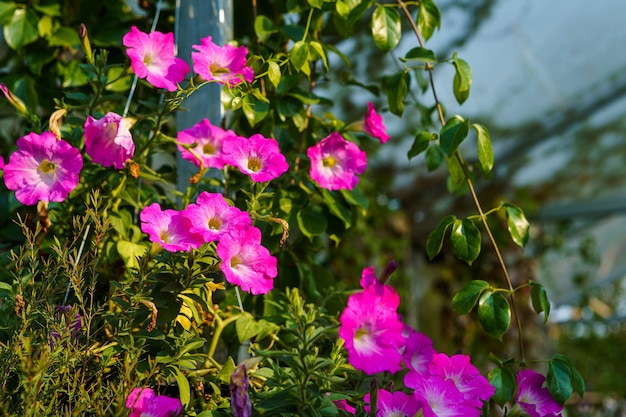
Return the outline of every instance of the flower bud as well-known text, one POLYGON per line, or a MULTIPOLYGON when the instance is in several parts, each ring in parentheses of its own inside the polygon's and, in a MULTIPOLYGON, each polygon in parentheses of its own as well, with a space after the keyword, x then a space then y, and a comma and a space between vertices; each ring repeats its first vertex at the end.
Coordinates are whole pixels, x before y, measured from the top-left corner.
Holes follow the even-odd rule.
POLYGON ((94 59, 93 54, 88 36, 88 33, 85 25, 81 23, 79 30, 79 36, 81 44, 85 53, 86 60, 90 64, 94 64, 94 59))
POLYGON ((13 107, 21 113, 25 115, 29 115, 27 109, 23 101, 11 93, 11 92, 8 88, 4 83, 0 83, 0 91, 13 107))

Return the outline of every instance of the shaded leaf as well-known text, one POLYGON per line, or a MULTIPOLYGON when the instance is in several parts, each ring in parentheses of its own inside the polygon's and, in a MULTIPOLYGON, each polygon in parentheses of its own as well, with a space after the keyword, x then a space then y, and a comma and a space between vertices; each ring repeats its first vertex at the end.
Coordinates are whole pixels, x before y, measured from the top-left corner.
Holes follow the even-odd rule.
POLYGON ((428 171, 432 171, 438 168, 444 160, 446 156, 444 152, 439 145, 435 143, 431 143, 429 147, 427 148, 425 156, 428 171))
POLYGON ((510 308, 507 298, 501 293, 487 290, 483 292, 479 300, 478 311, 478 315, 479 321, 487 334, 501 341, 504 334, 509 328, 511 316, 510 308))
POLYGON ((451 234, 452 252, 460 259, 470 264, 479 256, 481 245, 481 236, 479 230, 471 220, 465 219, 462 220, 458 219, 454 221, 451 234))
POLYGON ((528 240, 529 236, 529 223, 524 214, 521 208, 509 203, 502 203, 502 208, 504 208, 506 213, 508 230, 514 242, 521 247, 524 247, 528 240))
POLYGON ((548 363, 548 372, 546 377, 547 387, 555 401, 562 405, 569 399, 573 392, 572 375, 570 367, 562 361, 558 360, 550 360, 548 363))
POLYGON ((448 120, 440 132, 440 145, 448 157, 452 157, 460 145, 468 135, 469 131, 469 120, 466 120, 457 115, 448 120))
POLYGON ((502 407, 512 398, 516 388, 516 379, 513 371, 509 368, 498 367, 491 370, 488 375, 489 383, 495 388, 495 392, 491 399, 493 400, 502 407))
POLYGON ((576 392, 582 397, 585 391, 585 383, 584 379, 568 357, 562 354, 556 354, 552 357, 554 361, 559 361, 563 363, 568 366, 570 371, 573 387, 576 392))
POLYGON ((539 283, 534 281, 530 281, 531 302, 534 310, 537 314, 544 313, 544 323, 547 323, 549 317, 550 311, 550 303, 546 292, 544 287, 539 283))
POLYGON ((437 138, 437 135, 427 131, 421 131, 416 134, 413 144, 407 154, 409 160, 420 154, 425 151, 426 151, 431 141, 437 138))
POLYGON ((489 288, 489 283, 483 280, 473 280, 454 296, 452 302, 454 311, 460 315, 468 314, 474 307, 483 291, 489 288))
POLYGON ((410 80, 409 74, 404 72, 399 72, 388 78, 385 86, 386 88, 389 110, 398 117, 402 116, 404 109, 404 100, 408 91, 408 88, 410 80))
POLYGON ((453 60, 453 64, 455 68, 455 75, 453 81, 453 91, 456 99, 459 104, 463 104, 469 96, 471 84, 472 84, 472 72, 469 64, 465 61, 459 58, 454 53, 453 60))
POLYGON ((325 232, 327 227, 327 220, 319 211, 308 206, 297 213, 297 222, 300 229, 304 235, 310 238, 321 234, 325 232))
POLYGON ((443 243, 443 239, 448 228, 456 221, 456 217, 453 215, 449 215, 442 219, 439 223, 435 229, 429 233, 426 244, 426 249, 429 260, 432 260, 441 250, 443 243))
POLYGON ((482 172, 486 174, 492 170, 494 163, 494 155, 490 135, 486 127, 478 124, 472 124, 472 128, 476 131, 477 136, 478 150, 478 158, 480 167, 482 172))
POLYGON ((4 27, 3 31, 6 43, 13 49, 16 50, 28 44, 35 42, 38 38, 38 16, 30 9, 22 7, 14 9, 12 17, 4 27))
POLYGON ((428 49, 419 47, 415 47, 408 52, 407 53, 404 58, 401 58, 402 61, 414 60, 432 63, 436 63, 437 60, 433 51, 428 49))

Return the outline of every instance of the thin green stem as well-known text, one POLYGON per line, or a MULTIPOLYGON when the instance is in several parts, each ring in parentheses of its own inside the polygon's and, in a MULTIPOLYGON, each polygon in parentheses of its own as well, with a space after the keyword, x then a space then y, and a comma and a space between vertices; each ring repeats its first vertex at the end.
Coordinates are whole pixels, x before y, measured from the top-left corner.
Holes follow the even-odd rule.
POLYGON ((236 314, 227 318, 228 319, 223 319, 215 312, 215 320, 217 324, 215 329, 207 355, 209 358, 213 358, 222 332, 227 325, 237 320, 242 314, 236 314))
MULTIPOLYGON (((454 155, 462 169, 465 180, 482 223, 494 250, 504 277, 505 283, 510 292, 511 307, 515 317, 518 332, 518 336, 521 364, 525 365, 526 361, 521 320, 518 310, 516 300, 514 294, 514 288, 506 265, 498 245, 492 233, 487 221, 487 216, 483 210, 472 181, 468 173, 459 151, 457 150, 454 155)), ((432 67, 430 63, 426 63, 426 69, 428 73, 430 85, 440 122, 443 128, 445 125, 445 120, 442 107, 438 98, 434 82, 432 67)), ((422 48, 425 46, 418 28, 411 14, 403 0, 396 0, 406 16, 419 43, 422 48)))

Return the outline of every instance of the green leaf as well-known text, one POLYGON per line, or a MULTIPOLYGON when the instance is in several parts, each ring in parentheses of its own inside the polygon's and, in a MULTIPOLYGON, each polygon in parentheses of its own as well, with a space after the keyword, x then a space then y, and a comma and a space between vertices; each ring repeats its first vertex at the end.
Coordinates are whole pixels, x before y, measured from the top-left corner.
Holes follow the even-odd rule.
POLYGON ((443 243, 443 239, 448 228, 452 224, 456 221, 456 217, 453 215, 448 215, 440 221, 436 228, 429 233, 426 244, 426 251, 430 261, 441 251, 443 243))
POLYGON ((246 312, 243 312, 241 317, 236 320, 236 330, 239 341, 241 343, 257 335, 261 331, 261 327, 250 313, 246 312))
POLYGON ((488 375, 488 379, 490 383, 495 389, 495 393, 491 399, 493 400, 502 407, 512 398, 516 387, 516 379, 512 370, 509 368, 498 367, 491 370, 488 375))
POLYGON ((111 67, 107 73, 107 80, 117 80, 113 82, 106 85, 105 90, 109 91, 118 92, 125 92, 129 90, 132 82, 132 77, 128 75, 122 77, 118 79, 118 77, 127 72, 121 67, 111 67))
POLYGON ((307 43, 303 41, 297 41, 294 45, 290 53, 290 59, 292 64, 296 70, 305 72, 304 67, 308 68, 309 54, 309 47, 307 43))
POLYGON ((14 13, 16 8, 16 4, 13 2, 0 2, 0 25, 4 24, 5 22, 12 17, 14 13))
POLYGON ((312 238, 325 232, 327 227, 327 221, 320 211, 316 210, 312 207, 307 206, 297 213, 297 222, 299 227, 303 234, 309 238, 312 238))
POLYGON ((430 142, 437 139, 437 135, 428 131, 421 131, 416 134, 413 144, 407 154, 409 160, 420 154, 428 149, 430 142))
POLYGON ((457 115, 448 120, 440 132, 440 146, 447 155, 448 157, 452 157, 460 145, 468 135, 469 131, 469 120, 466 120, 457 115))
POLYGON ((558 360, 550 360, 548 363, 548 371, 546 379, 548 389, 554 400, 563 405, 567 399, 569 399, 573 392, 572 376, 570 367, 562 361, 558 360))
POLYGON ((560 354, 556 354, 552 357, 554 361, 558 361, 563 363, 569 367, 570 372, 574 389, 581 397, 584 395, 585 389, 585 382, 582 376, 567 356, 560 354))
POLYGON ((117 251, 124 261, 125 265, 129 268, 138 268, 139 266, 137 258, 145 254, 149 250, 145 245, 123 240, 119 240, 116 244, 117 251))
POLYGON ((322 44, 316 41, 311 41, 309 45, 310 45, 310 47, 314 49, 317 54, 322 60, 325 69, 327 70, 329 69, 328 64, 327 57, 323 47, 322 44))
POLYGON ((251 126, 254 127, 263 120, 264 120, 268 113, 269 109, 269 105, 266 103, 257 99, 257 98, 250 94, 248 94, 243 98, 242 109, 246 118, 251 126))
POLYGON ((217 373, 216 377, 225 384, 229 384, 230 382, 230 378, 235 369, 235 364, 233 359, 229 356, 225 364, 223 365, 221 370, 217 373))
POLYGON ((323 188, 322 192, 324 201, 331 213, 343 221, 345 227, 348 228, 352 225, 352 211, 347 208, 340 200, 337 195, 323 188))
POLYGON ((349 203, 353 205, 357 206, 361 208, 365 211, 369 208, 369 199, 367 195, 363 193, 363 192, 358 185, 351 190, 342 189, 340 191, 345 200, 349 203))
POLYGON ((530 286, 531 300, 533 308, 537 314, 544 312, 544 323, 547 323, 550 311, 550 303, 546 292, 544 287, 539 283, 534 281, 530 281, 530 286))
POLYGON ((54 47, 60 46, 61 47, 78 47, 80 44, 80 40, 77 31, 71 28, 67 27, 61 27, 53 33, 48 39, 48 45, 54 47))
POLYGON ((34 11, 30 9, 20 7, 15 9, 10 20, 4 27, 3 31, 6 43, 13 49, 16 50, 28 44, 35 42, 38 38, 38 18, 34 11))
POLYGON ((406 54, 404 58, 401 58, 402 61, 416 60, 431 63, 436 63, 437 61, 436 57, 433 51, 428 49, 419 47, 415 47, 406 54))
POLYGON ((458 258, 470 264, 477 258, 480 252, 481 244, 481 236, 479 230, 471 220, 467 219, 458 219, 454 221, 451 235, 452 251, 458 258))
POLYGON ((378 6, 375 10, 372 16, 371 27, 372 33, 375 43, 380 50, 387 52, 396 47, 400 40, 401 36, 401 21, 399 12, 393 8, 378 6))
POLYGON ((178 387, 180 400, 184 408, 189 405, 191 396, 191 391, 189 382, 185 375, 177 368, 169 368, 173 370, 173 375, 177 383, 178 387))
POLYGON ((456 100, 459 104, 463 104, 469 96, 471 84, 472 84, 472 72, 469 64, 465 61, 457 57, 455 52, 453 59, 453 64, 455 68, 455 75, 453 81, 453 89, 456 100))
POLYGON ((483 291, 490 287, 489 283, 483 280, 474 280, 470 282, 460 291, 454 296, 452 301, 453 305, 453 310, 460 315, 468 314, 474 307, 483 291))
POLYGON ((280 67, 278 63, 274 61, 268 61, 268 77, 271 83, 276 87, 279 85, 281 78, 281 74, 280 67))
POLYGON ((509 203, 502 203, 502 208, 504 208, 506 213, 508 230, 514 242, 523 248, 527 243, 529 236, 529 223, 524 214, 521 208, 509 203))
POLYGON ((453 190, 459 190, 460 186, 464 184, 465 178, 465 174, 460 162, 458 158, 454 157, 446 158, 446 162, 448 170, 453 186, 453 190))
POLYGON ((425 158, 427 166, 428 171, 433 171, 439 167, 446 157, 445 153, 437 143, 431 142, 429 146, 426 151, 425 158))
POLYGON ((404 72, 399 72, 388 78, 385 86, 387 94, 389 109, 392 113, 400 117, 402 116, 404 109, 404 100, 408 91, 408 87, 410 80, 409 74, 404 72))
POLYGON ((418 28, 426 40, 430 39, 435 30, 440 28, 441 14, 435 3, 431 0, 422 0, 420 2, 418 16, 418 28))
POLYGON ((505 296, 501 293, 488 290, 483 292, 479 300, 478 311, 478 318, 484 330, 491 336, 501 341, 504 334, 507 330, 510 324, 511 315, 509 303, 505 296))
POLYGON ((324 3, 324 0, 307 0, 309 5, 315 8, 320 9, 321 9, 324 3))
POLYGON ((257 36, 262 42, 267 42, 271 35, 277 32, 277 29, 273 22, 270 19, 263 15, 259 15, 255 20, 254 25, 254 29, 257 36))
POLYGON ((488 174, 492 170, 494 163, 494 155, 491 142, 490 135, 486 127, 479 124, 472 124, 472 128, 476 131, 477 136, 478 150, 478 157, 479 163, 481 170, 484 174, 488 174))
POLYGON ((61 9, 61 5, 56 1, 52 0, 50 1, 43 1, 39 4, 33 5, 34 9, 46 15, 51 16, 62 16, 61 9))

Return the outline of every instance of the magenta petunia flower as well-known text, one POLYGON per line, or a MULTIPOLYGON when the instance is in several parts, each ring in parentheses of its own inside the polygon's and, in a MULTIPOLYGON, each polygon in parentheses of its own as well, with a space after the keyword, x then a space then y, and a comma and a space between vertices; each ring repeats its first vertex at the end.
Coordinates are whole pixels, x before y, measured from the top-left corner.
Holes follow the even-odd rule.
POLYGON ((288 170, 289 167, 284 156, 280 151, 278 143, 275 139, 266 138, 260 134, 256 134, 247 139, 239 136, 224 142, 222 147, 223 159, 228 165, 235 166, 244 174, 249 175, 254 182, 266 182, 278 177, 288 170))
POLYGON ((436 353, 432 358, 429 368, 429 374, 442 379, 453 381, 458 390, 462 393, 465 403, 478 409, 482 408, 484 402, 488 400, 494 394, 495 390, 485 377, 481 375, 479 370, 470 363, 470 356, 459 354, 449 357, 443 353, 436 353))
POLYGON ((254 294, 267 294, 273 287, 274 283, 273 279, 277 276, 277 261, 261 243, 261 233, 259 229, 250 225, 238 224, 222 235, 217 245, 216 251, 221 260, 220 268, 223 272, 227 281, 232 284, 239 285, 244 291, 248 291, 254 294))
POLYGON ((200 40, 201 45, 192 45, 197 51, 192 52, 193 69, 203 80, 216 82, 223 85, 227 85, 233 87, 245 81, 250 83, 254 78, 254 73, 251 67, 246 66, 246 58, 248 51, 245 46, 236 47, 227 44, 221 47, 213 43, 211 35, 200 40))
POLYGON ((131 410, 129 417, 173 417, 181 415, 183 408, 179 399, 163 395, 155 395, 155 391, 150 388, 134 388, 128 396, 125 407, 131 410))
MULTIPOLYGON (((390 392, 383 389, 378 389, 378 399, 376 408, 378 417, 413 417, 421 407, 413 395, 405 393, 401 391, 390 392)), ((370 402, 370 395, 369 393, 364 396, 364 401, 369 404, 370 402)), ((369 413, 370 409, 369 405, 364 408, 369 413)))
POLYGON ((405 366, 409 369, 420 374, 428 374, 428 370, 434 354, 436 353, 431 339, 423 334, 406 325, 404 327, 404 336, 406 341, 404 350, 402 351, 402 355, 405 366))
POLYGON ((341 400, 333 400, 333 402, 338 410, 342 410, 352 414, 354 415, 356 412, 356 408, 348 404, 347 400, 343 399, 341 400))
POLYGON ((413 395, 421 406, 421 410, 424 417, 479 417, 481 411, 464 401, 464 396, 457 388, 452 380, 448 380, 432 376, 428 377, 424 377, 413 372, 409 372, 405 377, 405 386, 415 389, 413 395))
POLYGON ((200 247, 204 242, 201 236, 191 231, 191 221, 180 212, 175 210, 167 209, 163 211, 157 202, 145 207, 140 214, 141 226, 141 230, 149 236, 150 241, 158 243, 166 250, 171 252, 180 251, 188 251, 194 248, 200 247))
POLYGON ((206 242, 214 241, 218 239, 231 228, 238 224, 247 225, 251 225, 251 220, 249 214, 229 204, 221 194, 202 192, 198 197, 195 204, 189 204, 187 208, 181 213, 190 220, 191 226, 190 231, 201 235, 206 242))
POLYGON ((533 370, 527 369, 519 372, 516 377, 518 387, 517 398, 517 402, 523 410, 531 417, 555 417, 560 416, 563 409, 561 405, 554 400, 547 388, 543 386, 546 378, 541 374, 533 370))
POLYGON ((386 132, 386 128, 383 122, 382 118, 375 110, 373 103, 368 102, 368 108, 366 113, 365 118, 363 129, 367 134, 380 140, 381 143, 385 143, 389 140, 389 136, 386 132))
POLYGON ((358 174, 362 174, 366 170, 367 160, 366 153, 360 150, 356 144, 346 141, 338 132, 334 132, 307 150, 307 155, 311 161, 310 172, 311 178, 318 183, 320 187, 331 190, 346 189, 350 190, 354 188, 359 181, 358 174))
POLYGON ((177 90, 177 84, 184 80, 186 75, 189 71, 189 66, 183 59, 175 57, 174 38, 172 33, 163 33, 156 31, 147 34, 137 29, 134 25, 130 32, 123 36, 123 45, 128 48, 126 52, 131 61, 131 66, 135 74, 140 78, 146 78, 147 81, 157 88, 164 88, 171 92, 177 90))
POLYGON ((113 112, 109 112, 101 118, 97 120, 89 115, 84 125, 85 147, 86 152, 94 162, 106 167, 112 166, 116 169, 123 169, 126 161, 132 158, 134 153, 135 147, 130 130, 130 125, 129 120, 113 112))
MULTIPOLYGON (((204 119, 192 127, 178 132, 177 141, 183 144, 196 145, 192 148, 194 153, 202 159, 205 168, 213 168, 222 169, 225 164, 222 158, 222 144, 233 139, 238 136, 233 131, 221 129, 220 127, 213 126, 208 119, 204 119)), ((194 154, 183 146, 177 145, 182 157, 200 167, 200 162, 194 154)))
POLYGON ((392 287, 378 283, 370 285, 361 292, 351 295, 348 299, 347 305, 340 317, 341 324, 339 330, 339 335, 345 342, 349 363, 356 368, 370 374, 385 371, 396 372, 400 370, 401 355, 400 351, 404 343, 404 338, 402 334, 403 325, 398 316, 397 311, 399 303, 399 296, 392 287))
POLYGON ((58 140, 52 132, 45 132, 40 135, 31 133, 17 140, 17 151, 10 155, 9 161, 4 167, 4 179, 6 187, 15 192, 16 199, 26 205, 33 205, 39 201, 52 202, 59 202, 64 201, 70 192, 77 186, 83 162, 80 152, 63 140, 58 140))

